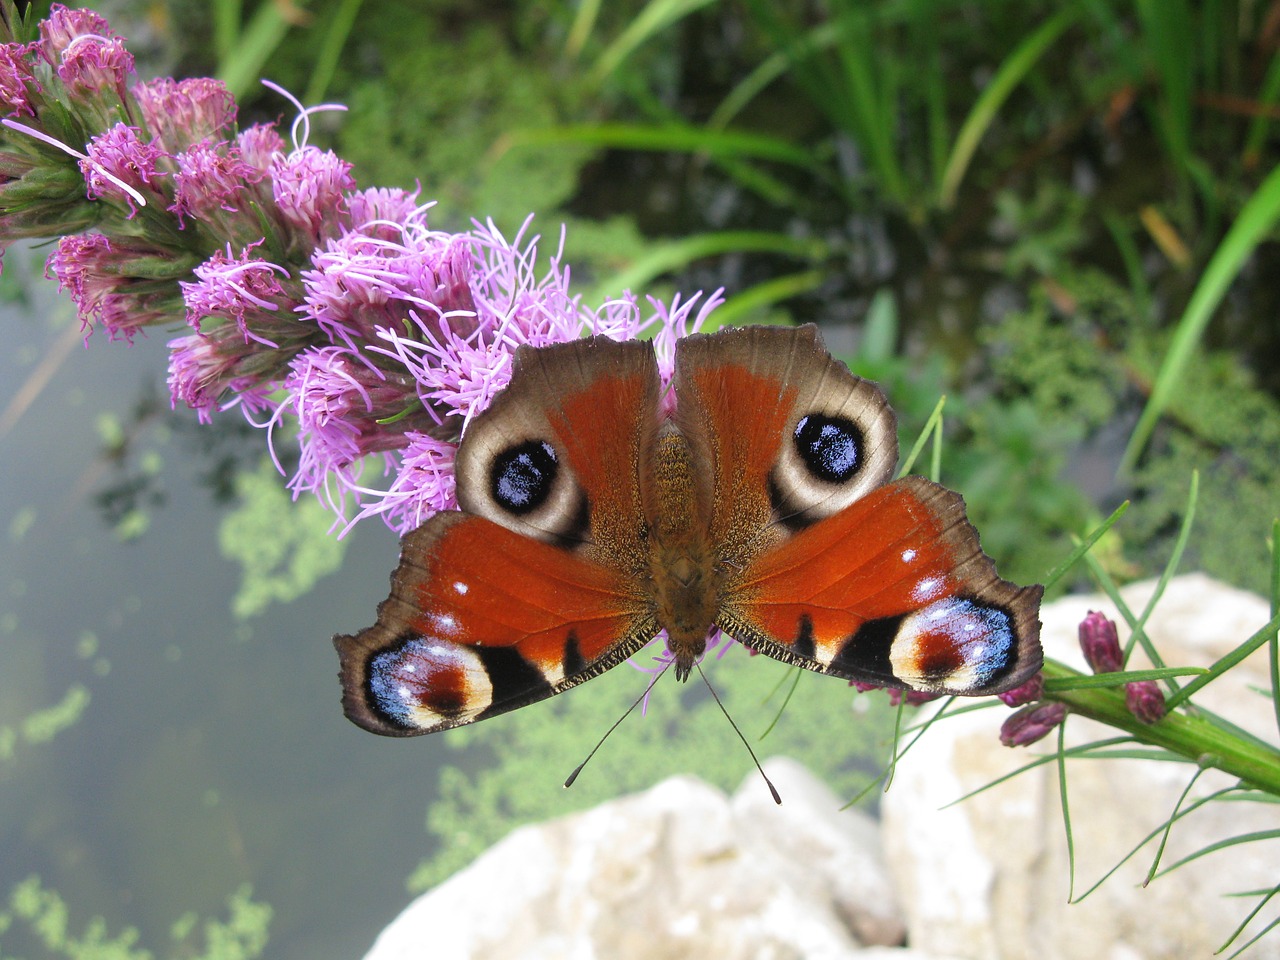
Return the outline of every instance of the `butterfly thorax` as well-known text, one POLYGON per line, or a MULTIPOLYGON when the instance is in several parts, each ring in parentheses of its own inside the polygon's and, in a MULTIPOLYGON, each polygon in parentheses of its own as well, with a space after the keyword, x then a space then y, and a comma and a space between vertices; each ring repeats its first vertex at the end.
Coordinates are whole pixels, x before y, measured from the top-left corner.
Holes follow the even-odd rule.
POLYGON ((723 581, 705 522, 696 508, 696 484, 688 444, 677 432, 668 431, 658 440, 651 488, 643 491, 649 529, 650 575, 658 624, 667 631, 669 649, 674 657, 677 679, 686 680, 696 659, 705 651, 706 639, 721 606, 723 581))

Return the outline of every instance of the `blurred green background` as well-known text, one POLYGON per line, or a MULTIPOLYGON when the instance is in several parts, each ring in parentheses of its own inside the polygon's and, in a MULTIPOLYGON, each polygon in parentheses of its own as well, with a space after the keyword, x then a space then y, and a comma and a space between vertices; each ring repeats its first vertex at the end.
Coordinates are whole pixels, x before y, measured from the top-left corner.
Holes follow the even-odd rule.
MULTIPOLYGON (((940 480, 958 489, 1004 577, 1036 582, 1123 499, 1133 506, 1095 552, 1113 578, 1129 580, 1159 571, 1172 549, 1194 469, 1201 489, 1185 565, 1261 592, 1266 586, 1269 524, 1280 511, 1280 362, 1277 129, 1280 112, 1280 2, 1161 0, 977 0, 501 3, 394 0, 260 2, 92 2, 130 42, 144 75, 222 75, 242 98, 241 122, 291 117, 289 105, 256 82, 267 76, 308 102, 340 101, 349 111, 316 115, 311 139, 352 161, 362 186, 421 185, 440 230, 490 218, 509 235, 532 213, 549 249, 567 224, 566 259, 585 298, 726 289, 723 322, 818 322, 835 353, 888 389, 908 446, 946 394, 940 480)), ((661 684, 645 719, 629 719, 570 792, 558 785, 642 686, 643 675, 621 668, 566 697, 434 739, 391 743, 364 735, 341 718, 329 635, 368 624, 397 557, 392 535, 366 527, 336 546, 316 505, 289 502, 263 456, 263 436, 229 416, 206 428, 165 402, 163 337, 81 350, 71 305, 40 279, 45 250, 11 250, 0 286, 11 348, 0 356, 0 533, 0 956, 357 957, 409 895, 464 864, 517 823, 568 811, 688 771, 730 788, 751 774, 750 761, 702 691, 661 684)), ((882 698, 806 675, 758 752, 795 754, 851 798, 875 779, 893 719, 882 698)), ((749 738, 769 728, 794 679, 777 665, 731 650, 711 675, 749 738)))

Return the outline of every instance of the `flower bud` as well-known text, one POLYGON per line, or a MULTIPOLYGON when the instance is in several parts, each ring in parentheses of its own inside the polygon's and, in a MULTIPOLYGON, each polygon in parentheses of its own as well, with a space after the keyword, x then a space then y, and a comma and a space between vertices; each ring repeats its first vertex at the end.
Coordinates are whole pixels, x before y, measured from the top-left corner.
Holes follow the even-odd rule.
POLYGON ((1064 721, 1067 712, 1065 704, 1054 701, 1026 705, 1007 718, 1001 728, 1000 736, 1002 744, 1009 747, 1029 745, 1041 739, 1064 721))
POLYGON ((1155 681, 1147 680, 1145 681, 1136 681, 1126 684, 1126 707, 1140 721, 1145 724, 1155 724, 1165 717, 1166 709, 1164 695, 1155 681))
POLYGON ((1005 704, 1011 707, 1017 707, 1040 700, 1043 695, 1044 687, 1043 673, 1038 672, 1021 685, 998 695, 1005 704))
POLYGON ((1078 628, 1079 641, 1086 660, 1095 674, 1117 672, 1123 669, 1123 655, 1119 642, 1115 623, 1099 612, 1090 611, 1078 628))

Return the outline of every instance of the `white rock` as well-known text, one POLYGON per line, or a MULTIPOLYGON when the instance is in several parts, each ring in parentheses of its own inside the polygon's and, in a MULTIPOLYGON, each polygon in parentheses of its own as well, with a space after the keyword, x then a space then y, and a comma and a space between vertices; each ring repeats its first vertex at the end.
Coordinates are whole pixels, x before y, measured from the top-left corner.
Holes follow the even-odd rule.
MULTIPOLYGON (((900 763, 882 808, 885 850, 908 921, 908 941, 914 948, 983 960, 1104 958, 1110 960, 1210 957, 1257 901, 1226 897, 1230 892, 1271 887, 1280 880, 1280 852, 1275 841, 1248 844, 1213 854, 1140 887, 1155 850, 1150 844, 1084 901, 1068 906, 1068 869, 1056 765, 1050 763, 952 807, 949 803, 1054 748, 1051 737, 1028 750, 1003 748, 997 731, 1008 711, 1002 706, 937 722, 900 763)), ((1189 765, 1150 761, 1081 759, 1067 762, 1069 797, 1076 855, 1076 896, 1089 887, 1170 814, 1195 770, 1189 765)), ((1195 574, 1174 579, 1148 623, 1146 630, 1169 665, 1209 665, 1271 619, 1262 599, 1195 574)), ((1269 699, 1256 692, 1269 686, 1264 650, 1200 692, 1193 700, 1272 743, 1276 741, 1275 715, 1269 699)), ((1205 806, 1174 826, 1163 864, 1210 843, 1251 830, 1280 828, 1280 813, 1275 805, 1224 803, 1205 806)), ((1091 608, 1123 623, 1107 599, 1095 596, 1067 598, 1043 609, 1045 654, 1084 670, 1076 626, 1091 608)), ((1068 745, 1116 735, 1114 730, 1075 717, 1068 720, 1068 745)), ((1140 614, 1155 586, 1147 581, 1121 591, 1130 609, 1140 614)), ((1231 779, 1210 770, 1195 784, 1193 798, 1231 784, 1231 779)), ((1280 957, 1280 930, 1250 950, 1252 960, 1280 957)), ((1277 912, 1264 910, 1264 923, 1277 912)))
MULTIPOLYGON (((366 960, 565 958, 572 960, 706 957, 727 960, 836 960, 857 955, 860 942, 892 943, 901 939, 904 924, 894 905, 875 826, 864 814, 838 811, 839 800, 793 761, 773 760, 765 766, 786 799, 782 808, 773 804, 757 775, 749 778, 733 800, 695 778, 675 777, 648 791, 543 824, 519 829, 442 885, 419 898, 382 933, 366 960)), ((930 960, 920 955, 894 952, 904 960, 930 960)))

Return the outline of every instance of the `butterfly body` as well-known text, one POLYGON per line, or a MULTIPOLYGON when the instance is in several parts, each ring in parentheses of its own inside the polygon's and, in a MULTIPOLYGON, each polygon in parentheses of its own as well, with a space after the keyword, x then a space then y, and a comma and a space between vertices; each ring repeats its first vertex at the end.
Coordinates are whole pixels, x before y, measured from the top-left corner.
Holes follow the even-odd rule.
POLYGON ((403 539, 401 562, 374 626, 356 635, 337 637, 347 715, 363 727, 389 736, 426 733, 494 715, 559 692, 617 664, 664 630, 677 677, 685 680, 715 627, 773 658, 849 679, 945 693, 992 694, 1020 683, 1039 668, 1039 587, 1019 588, 997 577, 956 494, 919 477, 888 483, 896 461, 896 421, 880 390, 829 357, 813 327, 795 329, 749 328, 679 340, 669 402, 651 345, 600 338, 518 352, 511 384, 469 427, 456 459, 460 510, 438 514, 403 539))

